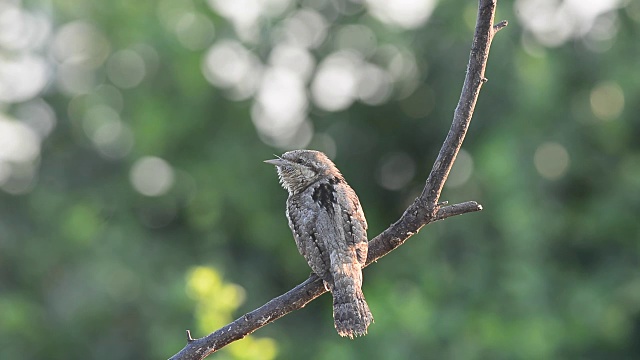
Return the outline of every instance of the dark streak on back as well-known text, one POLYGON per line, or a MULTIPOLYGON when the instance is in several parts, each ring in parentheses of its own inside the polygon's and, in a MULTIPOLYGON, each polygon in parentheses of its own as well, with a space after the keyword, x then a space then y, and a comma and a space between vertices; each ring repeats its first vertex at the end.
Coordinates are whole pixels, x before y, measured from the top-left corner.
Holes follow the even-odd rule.
POLYGON ((334 208, 332 205, 336 203, 335 188, 330 184, 324 183, 318 185, 314 190, 312 195, 312 199, 316 202, 322 207, 329 212, 333 212, 334 208))

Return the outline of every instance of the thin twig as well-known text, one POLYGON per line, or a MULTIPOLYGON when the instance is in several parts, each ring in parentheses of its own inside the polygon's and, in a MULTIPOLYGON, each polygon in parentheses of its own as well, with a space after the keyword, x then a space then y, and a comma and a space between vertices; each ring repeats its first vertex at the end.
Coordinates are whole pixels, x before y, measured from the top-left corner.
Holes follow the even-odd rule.
MULTIPOLYGON (((384 256, 402 244, 427 224, 453 216, 482 210, 482 206, 473 201, 447 206, 443 203, 438 203, 442 189, 468 129, 481 86, 487 80, 484 76, 490 45, 495 33, 507 25, 506 20, 494 25, 493 22, 497 0, 479 0, 478 18, 465 79, 460 99, 455 111, 451 128, 435 162, 422 193, 404 213, 401 218, 380 234, 370 241, 366 266, 384 256)), ((243 338, 265 325, 293 311, 301 308, 311 301, 326 292, 322 282, 316 275, 312 274, 308 279, 286 293, 271 300, 259 308, 242 316, 231 323, 205 337, 198 339, 192 339, 189 331, 187 345, 169 360, 200 360, 230 343, 243 338)))

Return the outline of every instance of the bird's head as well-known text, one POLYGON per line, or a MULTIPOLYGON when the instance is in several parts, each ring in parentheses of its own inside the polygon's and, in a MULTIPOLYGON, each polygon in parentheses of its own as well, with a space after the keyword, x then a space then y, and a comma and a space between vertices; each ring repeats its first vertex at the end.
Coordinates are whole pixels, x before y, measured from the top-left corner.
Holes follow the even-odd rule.
POLYGON ((265 162, 276 166, 282 186, 291 194, 297 193, 303 190, 313 183, 324 178, 333 178, 342 179, 342 176, 332 161, 322 152, 310 150, 294 150, 285 153, 281 156, 275 159, 267 160, 265 162))

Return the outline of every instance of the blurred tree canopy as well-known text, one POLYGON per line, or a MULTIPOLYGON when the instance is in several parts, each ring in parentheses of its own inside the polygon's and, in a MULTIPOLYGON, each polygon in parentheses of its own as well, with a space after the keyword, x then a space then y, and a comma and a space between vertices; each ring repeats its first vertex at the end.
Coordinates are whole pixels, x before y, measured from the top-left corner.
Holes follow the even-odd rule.
MULTIPOLYGON (((464 76, 476 14, 476 1, 394 0, 207 0, 114 1, 4 0, 0 5, 0 359, 166 359, 184 346, 186 328, 201 337, 305 280, 310 271, 296 249, 284 215, 285 192, 279 187, 275 171, 261 161, 290 148, 312 148, 327 152, 359 194, 373 237, 395 220, 420 191, 448 129, 464 76)), ((480 202, 486 210, 432 224, 387 258, 365 270, 364 290, 376 320, 366 337, 351 341, 340 338, 332 327, 330 297, 325 296, 213 356, 223 359, 424 359, 634 359, 640 357, 640 142, 640 2, 616 0, 570 1, 515 0, 499 2, 497 19, 508 19, 511 25, 496 37, 490 54, 487 77, 467 139, 450 177, 442 200, 480 202)))

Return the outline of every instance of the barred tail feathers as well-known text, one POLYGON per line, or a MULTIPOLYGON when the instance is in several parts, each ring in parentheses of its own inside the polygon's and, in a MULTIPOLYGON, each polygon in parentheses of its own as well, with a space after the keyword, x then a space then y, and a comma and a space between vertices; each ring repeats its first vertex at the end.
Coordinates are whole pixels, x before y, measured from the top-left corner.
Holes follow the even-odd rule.
POLYGON ((350 286, 342 287, 336 286, 341 282, 337 282, 333 290, 333 306, 334 324, 337 331, 340 336, 352 338, 358 336, 366 335, 368 326, 373 322, 373 316, 364 297, 364 294, 359 286, 354 286, 354 279, 347 278, 342 280, 348 280, 345 282, 351 282, 350 286))

